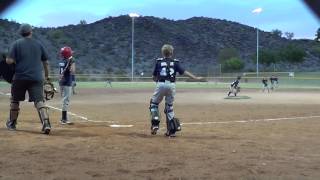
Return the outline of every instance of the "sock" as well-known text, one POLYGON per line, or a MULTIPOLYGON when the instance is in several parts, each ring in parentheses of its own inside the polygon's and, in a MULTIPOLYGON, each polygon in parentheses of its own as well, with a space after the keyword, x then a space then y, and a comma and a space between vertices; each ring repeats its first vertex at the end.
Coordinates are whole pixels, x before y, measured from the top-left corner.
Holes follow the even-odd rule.
POLYGON ((62 118, 63 120, 67 120, 67 111, 62 111, 62 118))

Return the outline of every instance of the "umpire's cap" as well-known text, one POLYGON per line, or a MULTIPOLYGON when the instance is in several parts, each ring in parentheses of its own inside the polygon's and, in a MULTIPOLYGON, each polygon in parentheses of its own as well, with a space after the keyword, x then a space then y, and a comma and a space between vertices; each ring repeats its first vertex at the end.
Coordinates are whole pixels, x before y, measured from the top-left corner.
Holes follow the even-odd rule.
POLYGON ((19 30, 19 34, 23 36, 27 36, 28 35, 32 32, 32 28, 31 25, 24 23, 25 24, 21 24, 19 30))

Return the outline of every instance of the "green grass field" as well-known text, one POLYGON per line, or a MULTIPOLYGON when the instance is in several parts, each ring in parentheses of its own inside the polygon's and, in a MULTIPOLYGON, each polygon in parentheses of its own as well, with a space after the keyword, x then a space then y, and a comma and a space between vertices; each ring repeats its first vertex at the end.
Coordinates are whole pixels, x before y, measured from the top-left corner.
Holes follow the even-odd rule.
MULTIPOLYGON (((295 72, 293 77, 288 77, 288 73, 279 73, 281 74, 272 73, 279 77, 279 89, 320 89, 320 72, 295 72)), ((188 79, 184 77, 178 77, 177 88, 185 88, 214 89, 223 89, 228 88, 231 82, 235 80, 236 74, 224 74, 224 77, 214 77, 208 78, 208 82, 183 82, 188 79)), ((116 81, 119 77, 115 77, 110 79, 116 80, 112 83, 112 88, 123 89, 137 89, 154 88, 156 83, 151 82, 151 78, 145 77, 142 79, 138 79, 134 82, 126 82, 116 81)), ((243 76, 240 83, 240 88, 259 89, 263 86, 261 82, 262 77, 256 78, 254 74, 243 76)), ((110 88, 104 79, 102 74, 96 81, 77 81, 77 88, 110 88)), ((10 84, 0 80, 0 88, 6 88, 10 87, 10 84)), ((266 73, 261 72, 260 76, 270 77, 271 73, 266 73)), ((55 81, 55 85, 58 86, 58 85, 55 81)), ((81 75, 78 76, 81 77, 81 75)))
MULTIPOLYGON (((312 79, 280 79, 279 89, 320 89, 320 80, 312 79)), ((177 88, 185 88, 206 89, 225 89, 229 87, 230 82, 177 82, 177 88)), ((152 89, 156 86, 154 82, 112 82, 112 88, 123 89, 148 89, 148 88, 152 89)), ((77 88, 111 88, 106 82, 93 81, 91 82, 77 82, 77 88)), ((259 80, 254 82, 240 82, 240 87, 247 89, 261 89, 262 85, 259 80)), ((5 83, 7 82, 0 81, 0 88, 9 88, 11 84, 5 83)), ((56 88, 58 85, 56 82, 55 84, 56 88)))

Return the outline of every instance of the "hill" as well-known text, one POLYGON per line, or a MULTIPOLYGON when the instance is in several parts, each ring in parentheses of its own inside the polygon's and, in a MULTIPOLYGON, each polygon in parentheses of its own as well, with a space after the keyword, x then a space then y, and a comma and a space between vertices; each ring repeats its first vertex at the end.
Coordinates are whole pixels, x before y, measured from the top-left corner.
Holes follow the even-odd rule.
MULTIPOLYGON (((215 71, 218 66, 217 58, 220 51, 226 48, 235 48, 239 53, 241 58, 245 63, 245 67, 244 71, 255 71, 255 60, 253 60, 256 52, 256 30, 252 27, 234 22, 223 20, 201 17, 194 17, 189 19, 176 21, 167 19, 162 19, 154 17, 140 17, 135 20, 135 74, 139 74, 143 71, 146 75, 150 75, 155 58, 161 56, 160 49, 164 43, 172 44, 175 48, 175 57, 181 60, 186 68, 198 74, 204 74, 215 71)), ((123 75, 131 75, 131 18, 127 16, 119 16, 117 17, 109 17, 90 24, 71 25, 57 28, 35 28, 34 37, 46 46, 51 59, 51 68, 54 73, 57 73, 57 66, 59 59, 59 49, 64 46, 70 46, 75 52, 75 56, 77 60, 77 69, 78 73, 101 73, 123 75)), ((295 64, 281 63, 277 65, 279 71, 314 71, 318 70, 320 66, 319 55, 309 51, 316 46, 320 46, 316 42, 309 40, 289 40, 277 36, 269 32, 260 31, 260 41, 261 49, 278 49, 289 44, 293 44, 305 50, 307 54, 303 63, 295 64)), ((19 24, 0 19, 0 50, 7 51, 10 45, 15 39, 19 38, 17 31, 19 24)), ((266 66, 261 66, 261 70, 269 68, 266 66)))

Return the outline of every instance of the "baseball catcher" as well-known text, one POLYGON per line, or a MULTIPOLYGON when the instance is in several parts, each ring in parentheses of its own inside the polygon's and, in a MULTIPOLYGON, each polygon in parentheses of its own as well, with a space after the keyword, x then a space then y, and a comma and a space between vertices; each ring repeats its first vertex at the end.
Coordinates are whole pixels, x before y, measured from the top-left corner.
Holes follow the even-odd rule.
POLYGON ((164 112, 166 117, 167 131, 165 135, 169 137, 175 137, 177 131, 181 130, 180 122, 178 118, 176 118, 174 113, 173 106, 176 90, 175 84, 176 78, 176 73, 182 75, 184 74, 194 79, 200 80, 203 78, 198 77, 187 71, 181 66, 180 61, 172 58, 173 54, 173 49, 172 45, 164 44, 161 49, 163 58, 158 58, 155 63, 155 66, 153 72, 153 79, 156 83, 156 87, 153 95, 150 101, 150 105, 149 107, 151 119, 151 134, 156 135, 159 128, 160 120, 159 105, 165 96, 165 107, 164 112))
POLYGON ((228 94, 229 97, 231 93, 233 93, 235 97, 236 96, 238 95, 236 94, 240 92, 239 82, 240 84, 241 76, 238 76, 236 80, 235 81, 231 83, 230 88, 228 94))

